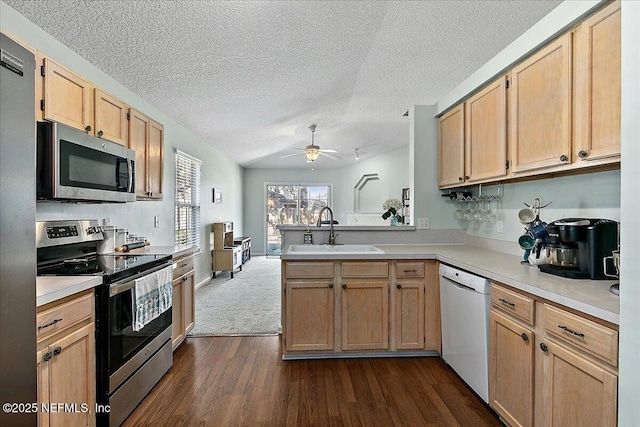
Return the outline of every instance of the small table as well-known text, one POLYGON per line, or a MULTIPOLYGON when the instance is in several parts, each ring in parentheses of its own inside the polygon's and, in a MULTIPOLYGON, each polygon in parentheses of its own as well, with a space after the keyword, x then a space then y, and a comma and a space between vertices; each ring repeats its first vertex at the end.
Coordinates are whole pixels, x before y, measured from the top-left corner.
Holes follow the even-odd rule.
POLYGON ((237 245, 241 246, 242 250, 242 264, 245 264, 251 257, 251 237, 236 237, 238 238, 234 238, 234 245, 237 245))

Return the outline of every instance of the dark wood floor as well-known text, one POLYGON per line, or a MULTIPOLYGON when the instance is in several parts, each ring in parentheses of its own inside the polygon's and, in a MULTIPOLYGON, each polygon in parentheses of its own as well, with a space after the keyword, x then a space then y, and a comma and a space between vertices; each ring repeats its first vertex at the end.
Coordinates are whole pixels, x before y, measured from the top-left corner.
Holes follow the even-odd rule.
POLYGON ((461 381, 438 357, 404 358, 373 358, 294 361, 281 361, 278 337, 189 337, 174 354, 174 364, 172 368, 126 421, 124 426, 196 425, 207 426, 429 426, 502 426, 498 419, 461 381))

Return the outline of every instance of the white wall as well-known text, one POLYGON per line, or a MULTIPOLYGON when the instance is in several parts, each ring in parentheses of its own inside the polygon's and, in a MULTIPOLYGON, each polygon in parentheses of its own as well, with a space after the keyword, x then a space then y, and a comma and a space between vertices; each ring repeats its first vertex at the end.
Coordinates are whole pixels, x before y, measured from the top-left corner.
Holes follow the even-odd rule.
POLYGON ((640 370, 638 364, 640 349, 640 288, 639 284, 640 266, 638 253, 640 246, 640 200, 638 188, 640 181, 640 171, 635 162, 640 156, 640 1, 622 1, 622 147, 621 212, 621 262, 620 335, 619 426, 636 426, 640 424, 640 410, 637 405, 640 400, 640 370))
MULTIPOLYGON (((334 219, 338 220, 340 224, 346 224, 345 213, 354 211, 354 187, 364 174, 378 173, 386 188, 388 193, 380 195, 383 200, 390 197, 401 199, 402 189, 409 186, 409 149, 408 145, 371 158, 361 160, 349 166, 337 169, 327 170, 316 169, 312 171, 308 169, 246 169, 244 173, 244 183, 243 190, 245 235, 252 237, 252 251, 256 253, 265 253, 266 249, 265 237, 266 233, 266 202, 265 183, 282 184, 332 184, 333 192, 331 207, 334 213, 334 219)), ((382 206, 378 210, 382 215, 382 206)))
POLYGON ((70 219, 97 219, 110 218, 112 224, 128 228, 131 233, 146 236, 153 245, 174 245, 174 213, 173 209, 175 173, 174 150, 178 149, 203 160, 201 186, 202 206, 201 211, 203 240, 202 244, 203 252, 196 257, 196 284, 210 276, 211 266, 208 238, 211 223, 221 220, 233 220, 237 225, 237 229, 242 233, 242 168, 178 123, 75 53, 4 3, 0 1, 0 26, 5 30, 135 108, 143 112, 164 125, 165 135, 164 148, 163 201, 142 201, 124 204, 90 204, 38 203, 36 211, 37 220, 70 219), (211 204, 211 192, 213 187, 223 189, 223 204, 211 204), (153 216, 159 216, 159 228, 153 228, 153 216))

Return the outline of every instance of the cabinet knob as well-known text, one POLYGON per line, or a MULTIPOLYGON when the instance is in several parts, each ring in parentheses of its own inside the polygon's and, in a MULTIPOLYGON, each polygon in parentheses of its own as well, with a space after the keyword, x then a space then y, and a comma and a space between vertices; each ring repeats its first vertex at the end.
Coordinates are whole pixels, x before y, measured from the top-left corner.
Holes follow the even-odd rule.
POLYGON ((185 282, 187 281, 187 277, 186 276, 182 278, 182 281, 185 282))
POLYGON ((330 283, 328 287, 331 289, 334 287, 333 283, 330 283))
POLYGON ((346 284, 342 284, 342 288, 345 289, 347 289, 347 285, 346 284))
POLYGON ((85 127, 85 131, 88 132, 90 132, 92 128, 90 127, 92 126, 88 125, 85 127))
POLYGON ((522 340, 526 342, 530 339, 529 338, 527 334, 523 332, 521 335, 522 340))
POLYGON ((564 155, 564 154, 560 156, 560 161, 563 162, 567 162, 569 160, 567 155, 564 155))
POLYGON ((469 175, 465 175, 465 179, 468 180, 470 179, 470 176, 469 175))
POLYGON ((54 356, 58 356, 62 352, 62 348, 59 346, 54 349, 53 354, 54 356))
POLYGON ((586 158, 588 156, 588 152, 584 150, 580 150, 578 153, 578 157, 582 159, 586 158))
POLYGON ((103 135, 103 131, 101 130, 99 130, 97 134, 98 137, 102 137, 103 135))
POLYGON ((52 357, 53 356, 51 352, 46 352, 48 353, 45 353, 43 357, 44 361, 49 361, 52 357))
POLYGON ((464 179, 460 176, 459 178, 458 176, 458 181, 462 182, 463 180, 464 179))
POLYGON ((543 343, 540 343, 540 348, 543 352, 547 352, 548 351, 548 347, 543 343))
POLYGON ((399 283, 397 286, 397 289, 401 289, 402 287, 399 283))

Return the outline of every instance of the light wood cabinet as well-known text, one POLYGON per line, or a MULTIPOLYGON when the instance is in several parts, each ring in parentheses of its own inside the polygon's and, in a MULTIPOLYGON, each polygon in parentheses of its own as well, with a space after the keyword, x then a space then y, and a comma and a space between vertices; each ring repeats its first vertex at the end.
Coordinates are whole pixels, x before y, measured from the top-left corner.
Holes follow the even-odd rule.
POLYGON ((127 118, 127 105, 123 102, 105 92, 98 88, 94 88, 94 95, 95 126, 95 135, 99 137, 127 146, 128 125, 127 118))
POLYGON ((465 102, 465 183, 477 183, 489 180, 504 178, 507 174, 507 146, 506 93, 507 77, 503 76, 490 84, 465 102))
POLYGON ((439 120, 439 185, 441 188, 459 185, 463 183, 464 178, 464 109, 463 104, 459 104, 441 117, 439 120))
POLYGON ((288 351, 314 351, 321 350, 330 351, 334 349, 334 326, 335 308, 334 286, 331 279, 287 280, 284 297, 286 310, 285 317, 286 321, 285 330, 285 346, 288 351))
POLYGON ((136 197, 142 199, 162 199, 163 147, 163 130, 162 126, 137 110, 130 108, 128 116, 129 122, 129 148, 135 151, 136 155, 135 168, 135 177, 136 197))
POLYGON ((568 32, 513 68, 511 72, 511 84, 509 88, 509 129, 511 168, 515 174, 572 163, 571 139, 572 49, 572 34, 568 32))
POLYGON ((425 263, 421 261, 394 261, 393 266, 393 272, 394 278, 391 289, 391 350, 420 350, 425 348, 425 263))
POLYGON ((44 58, 41 73, 44 79, 43 90, 43 98, 40 103, 44 119, 59 122, 75 128, 80 129, 92 134, 94 129, 93 94, 93 84, 48 58, 44 58))
POLYGON ((341 286, 341 322, 342 350, 385 350, 389 348, 389 280, 376 280, 350 279, 343 282, 341 286))
POLYGON ((618 331, 611 327, 533 296, 493 283, 491 291, 490 332, 490 405, 510 426, 562 426, 566 425, 595 426, 615 426, 617 415, 617 362, 618 331))
POLYGON ((173 272, 172 329, 172 347, 174 351, 185 339, 188 333, 193 329, 195 322, 195 290, 194 259, 193 250, 182 253, 173 259, 174 268, 173 272))
POLYGON ((577 352, 572 351, 568 348, 551 340, 545 340, 544 365, 544 382, 543 389, 545 413, 544 418, 540 423, 551 426, 564 426, 571 425, 589 427, 613 427, 617 425, 617 376, 597 364, 591 362, 577 352))
POLYGON ((490 313, 490 332, 489 367, 490 373, 489 404, 511 426, 533 426, 534 384, 534 334, 532 330, 521 325, 492 309, 490 313))
POLYGON ((216 276, 217 271, 229 271, 232 279, 236 270, 242 270, 243 250, 241 245, 234 246, 233 222, 226 221, 224 222, 214 223, 212 229, 211 240, 213 249, 212 252, 212 276, 216 276))
POLYGON ((577 162, 586 164, 605 161, 620 162, 621 109, 621 1, 616 1, 585 20, 576 29, 574 39, 574 153, 577 162))
POLYGON ((125 103, 96 87, 90 82, 77 75, 49 58, 43 57, 41 72, 44 81, 42 97, 40 104, 43 119, 59 122, 84 131, 91 135, 97 136, 122 145, 127 145, 127 134, 128 130, 127 115, 127 107, 125 103))
POLYGON ((40 407, 49 405, 52 409, 48 412, 42 410, 38 412, 38 426, 95 426, 95 349, 94 326, 94 308, 93 289, 38 308, 37 316, 37 394, 40 407), (75 404, 75 407, 57 408, 60 403, 75 404))

